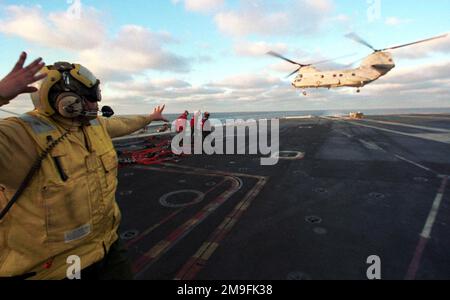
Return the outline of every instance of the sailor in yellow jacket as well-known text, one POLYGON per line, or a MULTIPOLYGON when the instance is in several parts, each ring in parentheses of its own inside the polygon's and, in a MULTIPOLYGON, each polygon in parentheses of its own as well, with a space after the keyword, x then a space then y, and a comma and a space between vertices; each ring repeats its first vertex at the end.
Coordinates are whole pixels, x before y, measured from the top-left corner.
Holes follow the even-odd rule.
MULTIPOLYGON (((117 117, 109 119, 98 117, 98 103, 101 99, 100 83, 89 70, 80 65, 67 63, 57 63, 43 68, 37 76, 35 70, 43 67, 39 61, 30 72, 35 72, 17 93, 31 92, 35 110, 19 117, 0 120, 0 211, 5 209, 19 190, 23 190, 19 198, 0 221, 0 278, 63 279, 67 277, 68 257, 80 257, 81 269, 102 272, 102 268, 114 261, 114 255, 124 250, 118 246, 118 232, 121 216, 115 197, 117 182, 117 157, 112 142, 112 138, 128 135, 148 125, 153 121, 165 120, 162 114, 165 107, 157 107, 150 116, 123 118, 117 117), (24 180, 34 164, 36 171, 24 188, 24 180), (34 80, 43 78, 37 91, 27 85, 34 80), (39 157, 42 161, 36 169, 36 162, 39 157)), ((0 85, 0 105, 8 103, 12 95, 2 96, 0 85)), ((111 275, 109 279, 123 279, 118 276, 111 275)), ((125 271, 124 279, 129 279, 130 275, 125 271)), ((130 266, 109 266, 118 269, 130 266)))

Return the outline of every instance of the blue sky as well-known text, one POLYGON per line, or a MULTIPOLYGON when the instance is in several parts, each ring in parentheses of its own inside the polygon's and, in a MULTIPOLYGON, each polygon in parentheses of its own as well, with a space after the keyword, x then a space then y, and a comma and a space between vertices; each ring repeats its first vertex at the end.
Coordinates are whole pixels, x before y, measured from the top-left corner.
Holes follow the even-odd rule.
MULTIPOLYGON (((31 57, 42 56, 47 63, 62 60, 78 62, 93 70, 102 79, 105 102, 115 107, 119 113, 137 113, 149 110, 158 103, 166 103, 169 112, 197 109, 226 112, 234 111, 307 110, 344 108, 450 107, 450 38, 393 52, 398 66, 389 75, 363 90, 360 96, 349 89, 329 90, 312 90, 306 98, 291 88, 284 76, 296 68, 263 54, 269 50, 275 50, 304 63, 351 54, 355 55, 320 68, 334 68, 370 54, 370 50, 345 38, 346 33, 354 31, 378 48, 410 42, 450 31, 450 0, 425 1, 387 0, 260 0, 190 0, 128 1, 82 0, 18 1, 0 0, 0 75, 6 74, 22 50, 28 51, 31 57)), ((30 109, 30 101, 24 96, 9 105, 8 109, 20 112, 30 109)))

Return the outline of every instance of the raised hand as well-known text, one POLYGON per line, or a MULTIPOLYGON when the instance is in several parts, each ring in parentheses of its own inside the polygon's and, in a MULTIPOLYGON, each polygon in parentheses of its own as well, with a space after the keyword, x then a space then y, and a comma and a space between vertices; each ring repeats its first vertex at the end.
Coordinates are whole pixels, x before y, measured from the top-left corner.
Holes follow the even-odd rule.
POLYGON ((168 122, 168 120, 163 116, 164 108, 165 110, 165 105, 161 106, 159 106, 154 109, 152 114, 150 115, 152 119, 152 121, 161 121, 168 122))
POLYGON ((24 67, 25 62, 27 58, 27 54, 23 52, 20 57, 18 61, 11 72, 4 78, 0 82, 0 99, 7 102, 13 99, 19 95, 25 93, 32 93, 37 91, 36 87, 32 87, 29 85, 46 77, 46 74, 37 74, 45 65, 45 64, 40 57, 34 61, 26 67, 24 67))

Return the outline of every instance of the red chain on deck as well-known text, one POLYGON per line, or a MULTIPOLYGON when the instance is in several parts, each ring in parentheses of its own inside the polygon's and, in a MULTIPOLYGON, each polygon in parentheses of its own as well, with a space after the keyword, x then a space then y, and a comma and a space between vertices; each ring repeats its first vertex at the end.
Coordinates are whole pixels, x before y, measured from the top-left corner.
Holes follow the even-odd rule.
POLYGON ((174 154, 171 148, 171 140, 158 141, 155 137, 150 137, 146 142, 148 149, 143 150, 131 151, 125 151, 120 154, 119 160, 121 165, 131 164, 150 165, 160 164, 169 161, 177 160, 181 157, 174 154))

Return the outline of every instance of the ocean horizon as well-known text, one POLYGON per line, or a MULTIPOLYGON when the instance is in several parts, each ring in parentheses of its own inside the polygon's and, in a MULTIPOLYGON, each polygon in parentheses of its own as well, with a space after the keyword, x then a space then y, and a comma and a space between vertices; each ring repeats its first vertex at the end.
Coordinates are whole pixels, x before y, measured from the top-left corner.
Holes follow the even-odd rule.
MULTIPOLYGON (((223 121, 230 120, 245 120, 274 119, 280 119, 289 117, 322 116, 343 116, 347 115, 351 112, 356 112, 359 110, 350 110, 342 109, 344 110, 331 109, 329 110, 318 110, 280 111, 272 112, 268 111, 264 112, 221 112, 215 113, 210 111, 211 115, 211 119, 215 119, 223 121)), ((367 115, 386 115, 409 114, 450 114, 450 107, 446 108, 409 108, 387 109, 368 109, 360 111, 367 115)), ((178 114, 166 114, 166 116, 170 121, 174 121, 180 116, 182 112, 178 114)), ((191 112, 191 118, 194 112, 191 112)))
MULTIPOLYGON (((244 120, 275 119, 280 119, 290 117, 321 116, 342 116, 347 115, 351 112, 356 112, 359 110, 343 109, 328 109, 324 110, 309 110, 287 111, 239 112, 218 112, 210 111, 211 115, 211 119, 217 119, 222 121, 231 120, 244 120)), ((371 115, 375 116, 380 115, 417 114, 450 114, 450 107, 445 107, 443 108, 393 108, 367 109, 360 111, 367 115, 371 115)), ((181 115, 182 111, 177 114, 169 113, 164 115, 172 122, 181 115)), ((0 118, 6 118, 14 115, 4 112, 0 112, 0 118)), ((119 116, 134 116, 135 114, 131 115, 116 115, 119 116)), ((194 112, 192 111, 190 116, 192 116, 194 112)))

